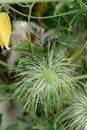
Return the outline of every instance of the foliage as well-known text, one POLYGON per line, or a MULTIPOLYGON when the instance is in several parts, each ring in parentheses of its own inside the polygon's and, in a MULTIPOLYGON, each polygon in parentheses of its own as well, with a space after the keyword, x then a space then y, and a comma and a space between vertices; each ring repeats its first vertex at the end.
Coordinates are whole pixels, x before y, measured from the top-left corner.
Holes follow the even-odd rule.
POLYGON ((6 128, 5 130, 17 130, 19 126, 19 123, 17 123, 12 125, 11 125, 6 128))
MULTIPOLYGON (((86 0, 73 0, 69 1, 69 0, 64 1, 62 0, 50 2, 46 3, 47 2, 36 3, 35 1, 22 3, 20 1, 15 4, 11 4, 9 0, 9 4, 0 4, 0 11, 3 12, 3 11, 8 13, 12 22, 14 20, 26 20, 28 23, 28 33, 27 35, 28 39, 27 43, 19 46, 15 45, 12 49, 22 56, 16 61, 14 66, 11 71, 12 78, 10 82, 8 80, 8 76, 6 81, 0 78, 0 93, 6 93, 10 99, 18 101, 18 103, 22 105, 23 111, 27 112, 26 116, 20 117, 16 119, 21 123, 17 123, 7 127, 6 130, 16 130, 20 129, 21 124, 26 124, 25 130, 82 130, 86 130, 87 128, 87 80, 86 82, 87 74, 87 25, 86 19, 87 17, 87 4, 86 0), (44 32, 41 38, 41 46, 38 47, 31 42, 30 27, 30 21, 33 21, 39 24, 44 30, 44 32)), ((8 65, 0 59, 0 74, 9 71, 8 65)), ((2 122, 2 114, 0 114, 0 125, 2 122)))

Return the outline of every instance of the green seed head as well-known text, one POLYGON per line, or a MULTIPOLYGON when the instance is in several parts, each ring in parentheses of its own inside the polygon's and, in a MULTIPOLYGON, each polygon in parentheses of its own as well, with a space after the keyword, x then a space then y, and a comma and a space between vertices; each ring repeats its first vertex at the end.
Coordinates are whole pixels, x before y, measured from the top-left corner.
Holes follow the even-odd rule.
POLYGON ((60 54, 57 54, 55 57, 52 52, 46 57, 42 57, 37 55, 26 57, 28 58, 24 58, 19 66, 18 71, 18 77, 20 77, 18 81, 16 81, 14 89, 15 89, 14 93, 14 97, 15 95, 20 103, 21 102, 24 106, 25 109, 29 112, 29 111, 33 111, 35 114, 39 106, 39 109, 43 109, 44 112, 47 116, 49 113, 58 112, 61 108, 66 98, 69 98, 75 89, 76 84, 72 75, 71 72, 70 66, 69 59, 60 54))

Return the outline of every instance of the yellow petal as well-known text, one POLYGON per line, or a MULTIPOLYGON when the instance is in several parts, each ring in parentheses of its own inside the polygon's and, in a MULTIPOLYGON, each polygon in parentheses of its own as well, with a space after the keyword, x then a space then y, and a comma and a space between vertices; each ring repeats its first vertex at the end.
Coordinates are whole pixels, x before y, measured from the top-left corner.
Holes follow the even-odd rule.
POLYGON ((0 15, 0 45, 3 50, 4 45, 6 48, 7 49, 9 49, 9 41, 11 33, 11 26, 10 19, 7 13, 3 12, 1 12, 0 15))
POLYGON ((3 51, 4 45, 2 41, 0 37, 0 45, 3 51))

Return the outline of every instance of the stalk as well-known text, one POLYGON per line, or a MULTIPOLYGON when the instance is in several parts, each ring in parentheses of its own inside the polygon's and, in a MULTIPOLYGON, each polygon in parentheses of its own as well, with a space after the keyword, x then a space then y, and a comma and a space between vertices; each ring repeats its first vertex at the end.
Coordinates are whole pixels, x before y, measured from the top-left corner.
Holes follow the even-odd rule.
POLYGON ((55 1, 60 2, 73 2, 75 0, 0 0, 0 4, 6 3, 7 4, 22 3, 29 2, 29 3, 32 2, 57 2, 55 1))

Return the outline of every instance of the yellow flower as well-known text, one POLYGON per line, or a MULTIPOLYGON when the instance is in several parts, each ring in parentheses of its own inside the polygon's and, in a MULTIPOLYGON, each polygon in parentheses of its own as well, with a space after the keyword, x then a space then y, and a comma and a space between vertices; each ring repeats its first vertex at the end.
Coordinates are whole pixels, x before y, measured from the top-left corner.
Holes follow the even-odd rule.
POLYGON ((7 13, 3 12, 0 12, 0 45, 3 51, 4 47, 7 49, 9 49, 9 41, 11 33, 11 26, 10 19, 7 13))

